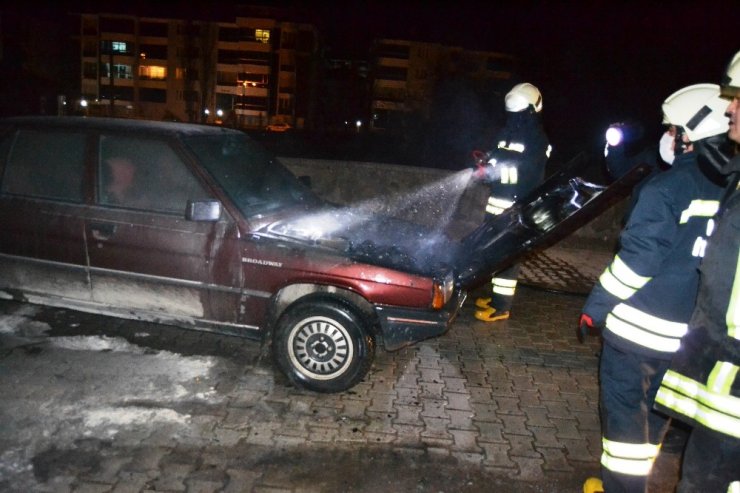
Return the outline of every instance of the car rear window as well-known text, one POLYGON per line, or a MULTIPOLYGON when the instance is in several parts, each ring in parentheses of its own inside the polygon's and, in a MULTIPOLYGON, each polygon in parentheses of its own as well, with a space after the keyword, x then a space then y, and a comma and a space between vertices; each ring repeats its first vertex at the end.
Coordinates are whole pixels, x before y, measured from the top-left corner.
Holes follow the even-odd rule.
POLYGON ((83 202, 85 134, 59 131, 28 130, 22 129, 9 136, 10 142, 10 150, 6 164, 1 189, 2 193, 76 202, 83 202))

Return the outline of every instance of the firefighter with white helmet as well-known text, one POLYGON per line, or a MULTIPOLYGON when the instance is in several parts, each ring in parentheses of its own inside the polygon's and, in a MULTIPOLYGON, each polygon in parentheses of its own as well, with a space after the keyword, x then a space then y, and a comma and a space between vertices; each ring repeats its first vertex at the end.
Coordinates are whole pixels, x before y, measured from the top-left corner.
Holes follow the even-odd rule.
MULTIPOLYGON (((546 162, 550 155, 551 149, 543 128, 540 117, 543 105, 542 96, 538 88, 529 83, 521 83, 514 86, 505 96, 505 105, 507 117, 506 124, 496 137, 496 148, 490 152, 485 170, 485 179, 489 184, 491 190, 485 212, 494 216, 501 214, 518 199, 524 196, 541 184, 544 178, 546 162)), ((476 299, 476 319, 487 322, 493 322, 508 319, 517 283, 519 265, 515 264, 495 274, 492 279, 492 296, 476 299)))
POLYGON ((600 365, 602 439, 601 480, 591 477, 584 485, 584 491, 589 493, 599 491, 646 492, 649 474, 660 447, 668 422, 664 416, 651 410, 662 378, 687 329, 699 283, 698 270, 726 182, 716 167, 729 160, 729 152, 720 145, 726 139, 727 121, 717 84, 698 84, 681 89, 666 99, 663 105, 664 121, 673 131, 672 168, 656 175, 643 186, 620 238, 620 249, 591 292, 584 306, 579 333, 580 340, 588 329, 602 328, 603 342, 600 365), (714 157, 705 160, 706 150, 714 157))
MULTIPOLYGON (((716 229, 709 240, 701 267, 701 281, 694 311, 688 325, 688 332, 683 338, 657 393, 655 401, 658 410, 690 424, 692 428, 684 453, 681 476, 677 491, 681 493, 700 491, 735 492, 740 490, 740 366, 740 262, 738 254, 740 250, 740 192, 736 191, 740 171, 740 154, 719 168, 722 174, 729 176, 727 190, 720 205, 716 229)), ((732 60, 722 81, 721 95, 731 103, 723 102, 730 120, 728 137, 735 143, 740 144, 737 115, 740 102, 740 51, 732 60)))
POLYGON ((536 114, 542 111, 542 97, 540 91, 533 85, 529 83, 520 83, 513 87, 505 97, 505 105, 506 111, 514 113, 524 111, 531 105, 536 114))
POLYGON ((727 109, 730 120, 729 138, 740 145, 740 123, 737 119, 740 112, 740 51, 734 57, 728 67, 725 75, 722 80, 721 89, 723 98, 730 100, 730 104, 727 109))

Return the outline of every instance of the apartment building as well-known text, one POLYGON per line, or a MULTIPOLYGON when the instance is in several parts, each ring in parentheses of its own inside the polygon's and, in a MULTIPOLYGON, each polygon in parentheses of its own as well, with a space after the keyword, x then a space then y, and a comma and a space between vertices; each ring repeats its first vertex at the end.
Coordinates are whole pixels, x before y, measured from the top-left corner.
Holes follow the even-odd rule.
POLYGON ((369 63, 359 60, 323 59, 319 32, 313 24, 302 21, 300 17, 272 7, 252 7, 210 19, 146 16, 115 13, 80 13, 81 99, 76 102, 78 112, 95 115, 222 124, 247 129, 263 128, 270 123, 288 123, 297 128, 353 126, 352 117, 357 130, 389 131, 402 128, 405 118, 427 119, 440 81, 452 75, 505 85, 513 77, 516 60, 508 54, 467 50, 434 43, 392 39, 377 39, 370 48, 369 63))
POLYGON ((474 51, 432 43, 393 39, 376 39, 371 50, 371 60, 373 76, 371 108, 373 130, 392 130, 402 125, 402 120, 412 114, 422 118, 428 118, 435 89, 439 81, 451 76, 461 76, 485 82, 504 85, 514 76, 516 60, 510 55, 496 52, 474 51))
POLYGON ((137 118, 225 124, 242 128, 262 128, 270 123, 285 122, 299 128, 304 126, 314 108, 316 70, 319 48, 318 33, 313 25, 266 16, 235 16, 230 19, 208 20, 148 17, 118 14, 80 14, 81 90, 80 110, 87 114, 137 118))
POLYGON ((326 133, 352 134, 364 132, 368 123, 370 87, 370 78, 368 61, 363 58, 326 57, 323 64, 320 80, 319 103, 316 115, 316 126, 326 133))

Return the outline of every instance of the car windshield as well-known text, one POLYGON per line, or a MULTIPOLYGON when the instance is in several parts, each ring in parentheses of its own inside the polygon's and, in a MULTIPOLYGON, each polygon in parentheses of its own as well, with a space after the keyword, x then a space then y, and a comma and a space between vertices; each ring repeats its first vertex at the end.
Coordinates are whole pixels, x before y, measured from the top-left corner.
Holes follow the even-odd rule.
POLYGON ((254 216, 289 207, 303 206, 307 208, 321 203, 320 199, 288 170, 263 148, 245 135, 231 134, 230 135, 188 136, 183 139, 198 157, 204 166, 246 216, 254 216))

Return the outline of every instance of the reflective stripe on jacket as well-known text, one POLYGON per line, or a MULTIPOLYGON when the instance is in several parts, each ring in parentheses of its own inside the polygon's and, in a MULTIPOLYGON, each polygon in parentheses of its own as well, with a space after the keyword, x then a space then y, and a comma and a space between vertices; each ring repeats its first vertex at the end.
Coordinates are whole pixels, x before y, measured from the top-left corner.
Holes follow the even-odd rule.
POLYGON ((486 168, 486 176, 492 192, 485 212, 496 215, 500 214, 516 200, 527 194, 543 182, 545 171, 545 166, 551 150, 550 146, 539 119, 539 115, 522 112, 520 113, 508 113, 506 123, 499 133, 496 140, 496 148, 492 150, 490 159, 486 168), (507 206, 499 202, 508 202, 507 206))
POLYGON ((514 203, 513 201, 492 196, 487 199, 488 200, 486 208, 486 212, 490 214, 497 215, 502 213, 514 203))
POLYGON ((635 476, 647 476, 651 469, 659 451, 659 446, 648 443, 635 444, 612 441, 602 437, 602 449, 601 464, 606 468, 614 472, 635 476))
POLYGON ((708 428, 740 439, 740 398, 730 395, 729 391, 737 376, 738 367, 728 362, 717 362, 718 367, 729 366, 729 372, 723 378, 719 386, 715 386, 713 382, 699 382, 672 370, 668 370, 665 375, 660 388, 656 396, 656 403, 698 423, 708 428))
POLYGON ((676 158, 672 169, 655 176, 641 188, 636 204, 620 237, 620 249, 612 262, 605 270, 594 287, 583 309, 597 324, 605 327, 604 338, 622 350, 635 351, 648 356, 668 359, 679 347, 693 309, 699 281, 698 269, 708 238, 714 227, 712 216, 716 213, 723 188, 709 180, 700 170, 692 152, 676 158))
POLYGON ((707 245, 705 258, 701 266, 701 284, 695 310, 689 323, 689 329, 676 353, 657 393, 655 407, 659 410, 694 426, 701 426, 740 439, 740 334, 737 327, 740 322, 740 192, 735 192, 707 245))

